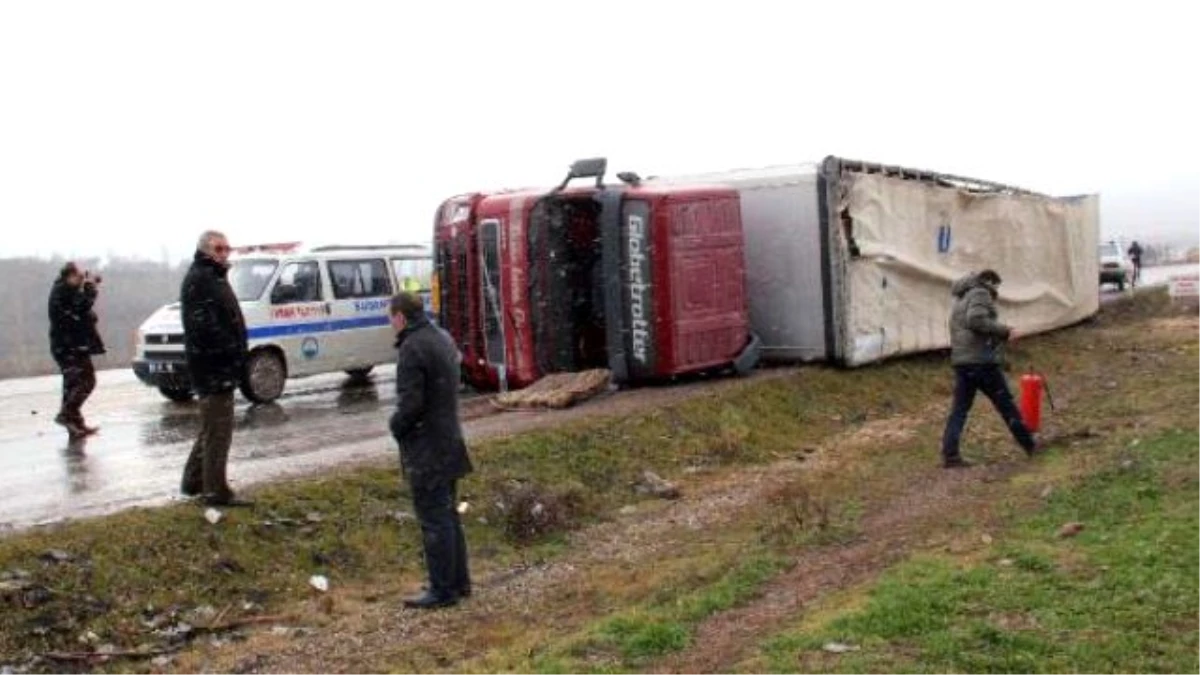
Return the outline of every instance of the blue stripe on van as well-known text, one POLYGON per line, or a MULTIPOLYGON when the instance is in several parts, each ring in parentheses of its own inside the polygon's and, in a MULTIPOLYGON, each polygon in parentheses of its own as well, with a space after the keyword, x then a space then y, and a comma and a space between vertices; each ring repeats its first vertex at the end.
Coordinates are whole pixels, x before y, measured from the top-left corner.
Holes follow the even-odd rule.
POLYGON ((386 315, 376 315, 347 319, 272 325, 258 327, 246 330, 248 339, 257 339, 302 334, 309 334, 333 332, 347 330, 383 326, 389 325, 391 319, 386 315))

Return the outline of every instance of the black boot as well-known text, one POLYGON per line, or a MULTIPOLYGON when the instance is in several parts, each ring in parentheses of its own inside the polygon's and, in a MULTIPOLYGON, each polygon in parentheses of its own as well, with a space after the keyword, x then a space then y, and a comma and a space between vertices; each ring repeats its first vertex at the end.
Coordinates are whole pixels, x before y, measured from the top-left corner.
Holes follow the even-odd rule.
POLYGON ((222 492, 214 494, 205 494, 200 497, 200 504, 207 506, 233 508, 250 508, 254 507, 254 501, 243 499, 237 497, 231 492, 222 492))
POLYGON ((67 429, 70 440, 75 440, 83 438, 89 435, 86 430, 70 417, 64 413, 60 413, 55 417, 54 422, 67 429))
POLYGON ((963 469, 972 467, 973 463, 967 461, 960 456, 946 457, 943 462, 943 468, 950 469, 963 469))
POLYGON ((445 594, 440 594, 427 590, 422 595, 412 598, 404 599, 404 606, 417 609, 434 609, 453 606, 458 603, 458 597, 453 595, 445 594))

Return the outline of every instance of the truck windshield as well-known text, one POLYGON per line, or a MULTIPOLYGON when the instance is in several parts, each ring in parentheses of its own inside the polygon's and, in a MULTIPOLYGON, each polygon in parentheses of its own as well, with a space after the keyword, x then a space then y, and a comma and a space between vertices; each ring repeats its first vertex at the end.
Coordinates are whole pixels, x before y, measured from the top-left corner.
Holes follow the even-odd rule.
POLYGON ((269 259, 241 259, 232 263, 228 276, 228 280, 236 296, 239 301, 251 301, 259 299, 276 270, 277 262, 269 259))
POLYGON ((505 346, 503 330, 502 305, 500 294, 501 271, 500 266, 499 240, 500 234, 498 221, 489 220, 482 222, 479 229, 480 235, 480 248, 482 268, 485 343, 489 362, 499 365, 505 365, 505 346))

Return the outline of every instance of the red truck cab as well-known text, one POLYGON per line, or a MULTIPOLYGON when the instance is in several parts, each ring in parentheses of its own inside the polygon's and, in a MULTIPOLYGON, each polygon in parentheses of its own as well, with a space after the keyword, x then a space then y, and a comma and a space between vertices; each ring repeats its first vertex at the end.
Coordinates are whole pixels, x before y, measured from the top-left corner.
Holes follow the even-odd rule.
POLYGON ((744 373, 757 363, 757 341, 749 332, 739 197, 732 188, 702 185, 644 185, 632 174, 622 174, 623 185, 603 185, 604 159, 579 161, 556 189, 467 194, 451 198, 439 208, 435 223, 435 312, 462 352, 465 380, 475 387, 489 390, 525 387, 549 373, 608 368, 617 383, 632 383, 730 367, 744 373), (567 188, 571 178, 596 177, 595 186, 567 188))

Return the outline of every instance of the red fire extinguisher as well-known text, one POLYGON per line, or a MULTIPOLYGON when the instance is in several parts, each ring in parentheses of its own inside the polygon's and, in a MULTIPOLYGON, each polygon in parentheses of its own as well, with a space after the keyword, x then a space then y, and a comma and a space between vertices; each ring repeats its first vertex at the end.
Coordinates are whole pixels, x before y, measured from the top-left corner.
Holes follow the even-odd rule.
POLYGON ((1020 411, 1027 428, 1034 433, 1039 432, 1041 420, 1042 395, 1045 394, 1052 411, 1054 407, 1053 400, 1050 394, 1046 379, 1042 374, 1031 371, 1020 377, 1020 411))

